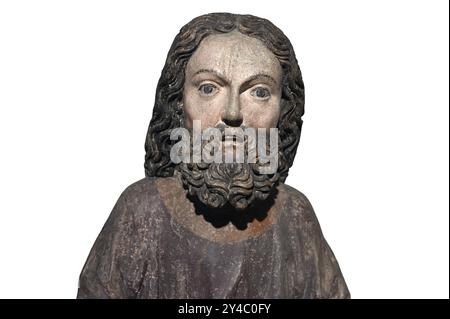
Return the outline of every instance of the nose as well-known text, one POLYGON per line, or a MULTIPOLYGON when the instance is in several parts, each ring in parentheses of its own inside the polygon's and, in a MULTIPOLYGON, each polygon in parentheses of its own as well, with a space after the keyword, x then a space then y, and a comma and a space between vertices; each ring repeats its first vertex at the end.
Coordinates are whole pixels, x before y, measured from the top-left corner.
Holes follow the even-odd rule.
POLYGON ((243 117, 240 109, 240 105, 239 92, 233 92, 230 97, 228 104, 225 108, 225 109, 222 113, 222 121, 227 125, 233 127, 239 127, 243 122, 243 117))

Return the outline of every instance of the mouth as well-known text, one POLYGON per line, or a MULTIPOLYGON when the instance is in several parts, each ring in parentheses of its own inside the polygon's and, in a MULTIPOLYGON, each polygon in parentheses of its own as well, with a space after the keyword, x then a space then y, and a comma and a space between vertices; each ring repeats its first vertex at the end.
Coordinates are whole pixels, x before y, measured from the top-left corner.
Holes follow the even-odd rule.
POLYGON ((244 142, 244 138, 245 134, 243 132, 241 128, 234 129, 232 128, 226 128, 225 130, 221 130, 222 136, 222 141, 229 141, 229 140, 233 141, 244 142))
POLYGON ((222 137, 222 142, 229 143, 235 143, 235 144, 239 143, 243 143, 245 142, 243 137, 238 135, 227 135, 222 137))

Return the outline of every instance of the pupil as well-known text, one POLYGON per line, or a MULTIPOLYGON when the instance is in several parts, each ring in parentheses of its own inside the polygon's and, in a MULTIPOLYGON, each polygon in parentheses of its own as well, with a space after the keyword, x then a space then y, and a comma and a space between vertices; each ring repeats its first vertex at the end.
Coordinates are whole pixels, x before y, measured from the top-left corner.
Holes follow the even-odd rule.
POLYGON ((205 85, 203 89, 204 93, 209 94, 211 93, 213 89, 211 85, 205 85))
POLYGON ((256 95, 261 98, 264 97, 265 97, 265 93, 264 89, 258 88, 256 92, 256 95))

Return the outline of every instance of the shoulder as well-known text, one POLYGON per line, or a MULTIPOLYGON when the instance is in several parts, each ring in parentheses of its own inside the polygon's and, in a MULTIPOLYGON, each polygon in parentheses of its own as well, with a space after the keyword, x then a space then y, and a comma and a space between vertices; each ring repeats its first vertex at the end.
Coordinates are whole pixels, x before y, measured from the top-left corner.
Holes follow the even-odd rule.
POLYGON ((116 231, 126 229, 129 233, 139 228, 147 228, 147 226, 163 218, 164 214, 164 206, 161 201, 161 197, 157 187, 156 186, 156 180, 159 179, 154 177, 148 178, 146 177, 126 187, 117 200, 108 218, 103 230, 106 231, 116 231))
POLYGON ((292 187, 286 184, 280 184, 278 190, 283 195, 279 197, 282 198, 284 216, 295 228, 304 241, 316 243, 323 240, 323 236, 320 224, 317 218, 312 205, 307 197, 303 193, 292 187))
POLYGON ((310 205, 309 201, 305 195, 304 194, 293 187, 283 183, 282 182, 279 186, 279 190, 283 191, 286 194, 289 199, 295 201, 296 204, 301 205, 310 205))
POLYGON ((147 177, 133 183, 124 189, 122 193, 119 198, 119 200, 131 201, 135 200, 141 200, 146 197, 156 195, 155 189, 156 191, 155 182, 156 178, 152 177, 147 177))
POLYGON ((303 193, 288 185, 284 184, 280 184, 279 191, 283 193, 285 199, 283 206, 289 222, 289 226, 292 232, 296 233, 296 237, 299 241, 299 250, 304 256, 305 263, 303 266, 309 270, 310 278, 315 278, 311 284, 310 297, 315 298, 350 298, 349 292, 337 261, 334 254, 323 235, 320 225, 313 208, 309 200, 303 193))
POLYGON ((287 210, 291 212, 293 218, 303 220, 304 222, 315 223, 317 227, 319 227, 317 219, 313 209, 312 205, 307 197, 303 193, 289 185, 285 184, 280 184, 278 190, 283 193, 283 199, 284 205, 287 210))
POLYGON ((152 253, 151 249, 159 230, 157 221, 159 214, 156 189, 153 178, 145 178, 130 185, 121 194, 93 246, 80 276, 78 298, 119 298, 131 296, 135 296, 140 283, 141 277, 147 256, 152 253))
POLYGON ((159 204, 159 194, 155 183, 158 178, 151 177, 147 177, 133 183, 127 187, 125 189, 121 194, 116 204, 122 208, 127 209, 131 209, 133 212, 146 211, 153 208, 154 206, 159 204))

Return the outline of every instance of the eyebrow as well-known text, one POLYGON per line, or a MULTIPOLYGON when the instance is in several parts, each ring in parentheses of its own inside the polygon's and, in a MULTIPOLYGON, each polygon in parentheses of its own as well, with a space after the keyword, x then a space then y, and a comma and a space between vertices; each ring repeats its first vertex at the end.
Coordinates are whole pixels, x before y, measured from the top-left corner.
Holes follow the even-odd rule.
POLYGON ((249 83, 255 80, 263 79, 267 79, 272 82, 272 83, 276 85, 278 84, 276 80, 271 76, 267 74, 263 73, 259 73, 257 74, 252 76, 244 82, 247 83, 249 83))
POLYGON ((213 74, 224 82, 227 83, 231 82, 229 81, 228 81, 226 77, 224 75, 217 71, 212 69, 200 69, 194 73, 194 76, 199 74, 206 73, 211 73, 213 74))
MULTIPOLYGON (((262 79, 266 79, 273 83, 273 84, 278 85, 278 82, 271 76, 265 73, 261 72, 261 73, 256 74, 247 79, 242 85, 242 87, 248 86, 251 82, 257 80, 262 79)), ((230 83, 230 82, 223 74, 216 70, 212 69, 200 69, 194 73, 194 76, 200 74, 205 73, 209 73, 213 74, 226 83, 230 83)))

